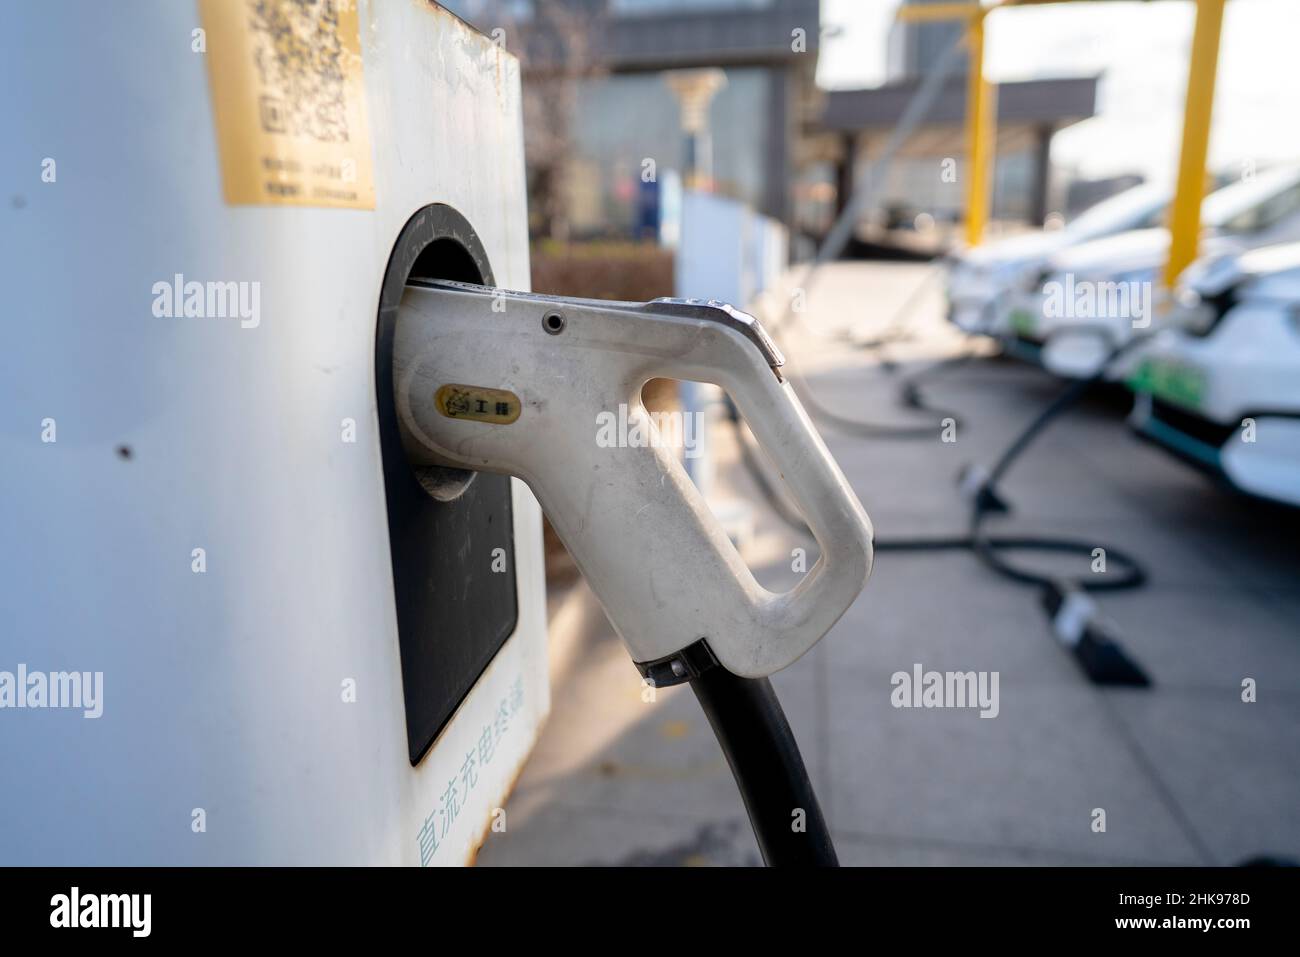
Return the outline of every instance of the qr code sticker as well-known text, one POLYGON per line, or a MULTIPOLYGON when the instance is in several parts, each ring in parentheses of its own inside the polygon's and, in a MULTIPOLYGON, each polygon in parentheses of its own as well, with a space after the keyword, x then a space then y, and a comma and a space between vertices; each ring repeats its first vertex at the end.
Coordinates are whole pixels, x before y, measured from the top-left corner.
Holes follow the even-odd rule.
POLYGON ((349 138, 343 46, 339 26, 339 0, 250 0, 249 5, 253 60, 262 86, 258 105, 260 124, 266 132, 311 138, 321 143, 347 143, 349 138))

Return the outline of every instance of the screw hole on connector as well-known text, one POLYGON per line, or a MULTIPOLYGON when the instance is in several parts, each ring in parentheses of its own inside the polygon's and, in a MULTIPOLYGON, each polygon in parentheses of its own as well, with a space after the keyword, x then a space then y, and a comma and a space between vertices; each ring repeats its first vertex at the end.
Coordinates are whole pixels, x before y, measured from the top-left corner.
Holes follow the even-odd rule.
POLYGON ((566 323, 565 319, 559 312, 550 312, 544 315, 542 322, 543 328, 548 334, 555 335, 559 334, 564 330, 566 323))

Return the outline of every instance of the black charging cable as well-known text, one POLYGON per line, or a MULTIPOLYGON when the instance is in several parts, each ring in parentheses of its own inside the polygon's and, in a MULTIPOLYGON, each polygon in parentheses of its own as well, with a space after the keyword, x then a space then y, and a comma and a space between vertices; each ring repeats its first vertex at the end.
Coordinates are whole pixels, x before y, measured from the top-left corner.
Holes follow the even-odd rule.
POLYGON ((954 411, 939 409, 926 405, 920 398, 917 391, 915 401, 909 404, 936 417, 936 421, 923 424, 902 424, 870 422, 842 415, 834 411, 818 400, 804 378, 788 363, 783 369, 783 374, 788 378, 811 415, 820 422, 841 431, 858 437, 878 439, 893 439, 934 438, 944 426, 961 427, 961 417, 954 411))
POLYGON ((796 741, 769 679, 738 677, 718 664, 693 672, 689 683, 706 715, 735 778, 765 864, 772 867, 832 867, 839 866, 830 831, 822 813, 796 741))
MULTIPOLYGON (((913 439, 932 438, 943 426, 961 427, 962 419, 956 411, 934 407, 926 403, 919 390, 919 380, 937 371, 961 364, 974 357, 974 353, 966 353, 941 360, 905 378, 901 384, 900 393, 903 404, 929 414, 933 420, 924 424, 870 422, 837 413, 819 400, 792 362, 787 362, 782 372, 791 382, 804 405, 815 418, 839 431, 859 437, 878 439, 913 439)), ((922 294, 943 270, 931 269, 912 291, 879 336, 870 340, 848 342, 855 348, 872 351, 905 338, 904 320, 923 300, 922 294)), ((814 334, 800 318, 798 312, 791 309, 774 320, 769 316, 765 323, 774 337, 782 338, 787 325, 801 326, 806 334, 814 334)))

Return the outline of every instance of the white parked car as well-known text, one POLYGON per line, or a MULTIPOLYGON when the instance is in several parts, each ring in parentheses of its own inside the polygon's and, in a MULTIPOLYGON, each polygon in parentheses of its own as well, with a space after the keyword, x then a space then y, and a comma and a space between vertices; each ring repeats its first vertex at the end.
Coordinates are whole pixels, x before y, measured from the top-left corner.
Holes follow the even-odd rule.
MULTIPOLYGON (((1004 311, 993 321, 993 331, 1002 336, 1006 351, 1043 364, 1056 373, 1077 378, 1094 374, 1107 354, 1137 333, 1159 326, 1170 305, 1161 284, 1170 244, 1169 231, 1163 227, 1128 232, 1065 249, 1052 256, 1038 275, 1030 278, 1003 299, 1004 311)), ((1216 191, 1204 200, 1202 254, 1212 259, 1266 245, 1300 239, 1300 165, 1277 167, 1216 191)))
POLYGON ((1137 396, 1129 424, 1141 435, 1249 495, 1300 507, 1300 242, 1296 242, 1200 262, 1185 273, 1169 317, 1170 325, 1141 346, 1122 364, 1125 378, 1137 396))
POLYGON ((954 256, 949 263, 947 279, 948 318, 967 333, 990 333, 995 319, 1003 313, 1002 300, 1011 291, 1020 287, 1027 277, 1037 277, 1051 256, 1061 250, 1107 236, 1158 225, 1170 199, 1170 190, 1159 186, 1141 185, 1109 198, 1088 209, 1063 229, 1028 233, 991 242, 954 256))

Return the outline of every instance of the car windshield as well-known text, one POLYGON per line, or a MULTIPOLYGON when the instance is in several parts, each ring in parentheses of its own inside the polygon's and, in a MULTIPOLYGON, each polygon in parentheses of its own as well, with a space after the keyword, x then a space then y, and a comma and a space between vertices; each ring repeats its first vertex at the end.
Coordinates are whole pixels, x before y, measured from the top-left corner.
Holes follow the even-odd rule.
POLYGON ((1078 241, 1105 236, 1117 232, 1154 225, 1168 203, 1169 193, 1165 188, 1147 184, 1135 187, 1102 201, 1087 209, 1067 226, 1066 232, 1078 241))
POLYGON ((1232 232, 1249 232, 1268 225, 1293 211, 1300 199, 1300 167, 1289 167, 1276 168, 1236 182, 1213 193, 1204 200, 1202 207, 1202 220, 1204 225, 1232 232))

